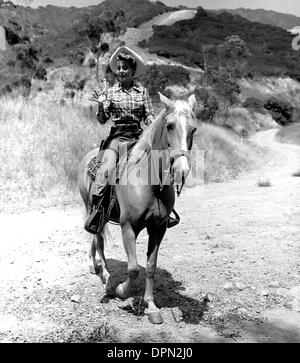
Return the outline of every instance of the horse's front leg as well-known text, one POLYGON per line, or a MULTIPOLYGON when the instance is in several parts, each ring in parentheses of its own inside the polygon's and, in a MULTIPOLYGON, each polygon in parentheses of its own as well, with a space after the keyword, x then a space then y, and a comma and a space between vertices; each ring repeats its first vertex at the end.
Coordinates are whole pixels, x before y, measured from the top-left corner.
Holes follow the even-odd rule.
POLYGON ((154 302, 153 289, 154 291, 154 278, 156 270, 157 264, 158 253, 160 244, 166 231, 167 225, 159 227, 148 228, 149 237, 147 257, 146 276, 146 284, 145 289, 144 300, 147 306, 145 312, 148 316, 150 322, 154 324, 158 324, 163 323, 163 318, 159 310, 156 306, 154 302))
POLYGON ((125 282, 119 285, 116 289, 116 295, 123 299, 127 298, 130 294, 131 288, 133 283, 138 276, 139 272, 139 268, 136 255, 136 238, 137 236, 129 222, 127 222, 121 225, 122 231, 122 237, 124 246, 128 261, 128 269, 127 267, 128 276, 125 282))

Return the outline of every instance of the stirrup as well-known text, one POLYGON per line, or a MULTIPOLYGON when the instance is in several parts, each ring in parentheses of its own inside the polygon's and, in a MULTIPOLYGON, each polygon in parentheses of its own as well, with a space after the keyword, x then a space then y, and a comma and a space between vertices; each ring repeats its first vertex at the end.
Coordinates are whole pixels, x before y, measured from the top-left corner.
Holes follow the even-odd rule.
POLYGON ((89 215, 86 220, 84 227, 86 231, 90 233, 95 234, 99 233, 100 227, 102 228, 105 216, 104 215, 104 210, 101 204, 104 197, 104 194, 102 197, 97 195, 93 195, 93 206, 91 211, 89 215))
POLYGON ((100 220, 101 216, 101 211, 95 207, 94 207, 87 218, 84 226, 85 230, 89 232, 89 233, 96 234, 98 233, 100 220))
POLYGON ((175 218, 174 218, 170 216, 168 218, 167 228, 171 228, 175 226, 180 223, 180 218, 176 211, 173 209, 172 213, 173 212, 175 216, 175 218))

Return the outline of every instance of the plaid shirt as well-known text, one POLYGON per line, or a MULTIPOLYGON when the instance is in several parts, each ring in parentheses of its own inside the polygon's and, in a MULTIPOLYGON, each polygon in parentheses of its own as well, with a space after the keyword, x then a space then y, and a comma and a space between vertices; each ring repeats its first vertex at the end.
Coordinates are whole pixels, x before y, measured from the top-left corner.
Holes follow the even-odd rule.
POLYGON ((136 83, 128 90, 123 89, 118 81, 114 86, 109 88, 107 92, 107 98, 103 103, 99 103, 98 106, 97 118, 100 123, 104 123, 111 117, 113 122, 120 123, 140 123, 142 120, 147 125, 151 124, 154 116, 152 105, 147 89, 141 85, 136 83))

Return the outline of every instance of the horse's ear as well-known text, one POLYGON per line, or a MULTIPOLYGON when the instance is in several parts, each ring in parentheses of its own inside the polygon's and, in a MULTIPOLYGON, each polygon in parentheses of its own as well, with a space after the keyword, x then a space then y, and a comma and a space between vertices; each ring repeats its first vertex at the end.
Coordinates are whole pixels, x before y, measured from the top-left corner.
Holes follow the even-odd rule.
POLYGON ((190 97, 189 95, 188 104, 193 111, 194 111, 196 106, 197 102, 195 95, 196 94, 192 94, 190 97))
POLYGON ((160 99, 160 101, 164 104, 169 108, 173 108, 174 106, 172 101, 168 98, 159 92, 158 92, 160 99))

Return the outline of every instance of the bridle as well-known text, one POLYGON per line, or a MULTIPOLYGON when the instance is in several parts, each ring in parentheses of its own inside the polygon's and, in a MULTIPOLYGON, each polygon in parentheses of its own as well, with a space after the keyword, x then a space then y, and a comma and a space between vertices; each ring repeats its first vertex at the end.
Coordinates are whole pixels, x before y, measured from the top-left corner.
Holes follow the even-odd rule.
POLYGON ((170 166, 172 167, 175 162, 179 157, 184 156, 186 157, 188 161, 189 167, 191 166, 190 151, 188 150, 172 150, 170 153, 170 166))
MULTIPOLYGON (((186 157, 188 162, 189 168, 191 168, 191 161, 190 150, 185 150, 181 149, 177 150, 173 149, 174 150, 171 150, 169 155, 170 161, 170 174, 172 178, 173 179, 174 171, 174 167, 173 167, 176 160, 180 157, 184 156, 186 157)), ((177 196, 179 197, 182 191, 183 187, 185 183, 185 179, 183 175, 182 177, 182 182, 180 186, 176 184, 177 192, 177 196)), ((191 132, 188 136, 189 140, 188 141, 188 147, 191 148, 192 142, 192 138, 193 134, 196 129, 195 129, 191 131, 191 132)), ((170 142, 169 144, 169 148, 171 148, 170 142)), ((171 182, 173 183, 175 181, 174 180, 171 182)))

